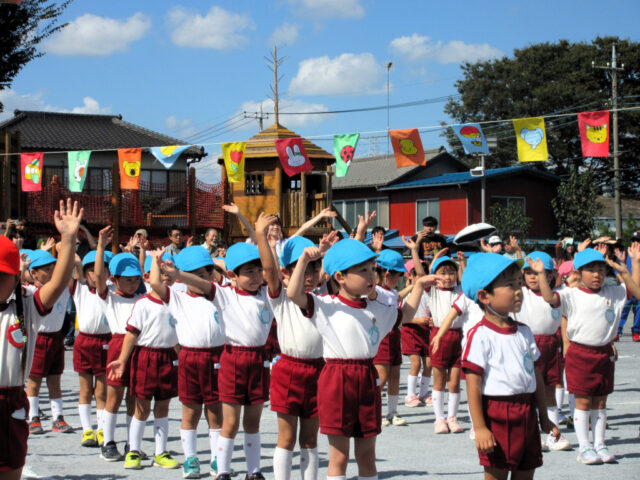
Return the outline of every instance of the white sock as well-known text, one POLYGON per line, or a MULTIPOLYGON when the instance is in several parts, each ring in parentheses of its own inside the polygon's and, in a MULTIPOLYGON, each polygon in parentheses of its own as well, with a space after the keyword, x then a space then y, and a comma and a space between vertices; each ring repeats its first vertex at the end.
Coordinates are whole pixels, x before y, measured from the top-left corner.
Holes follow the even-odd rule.
POLYGON ((377 474, 373 476, 366 476, 368 477, 358 475, 358 480, 378 480, 378 476, 377 474))
POLYGON ((436 420, 438 419, 445 418, 444 409, 444 391, 439 391, 434 389, 432 392, 432 396, 434 412, 436 420))
POLYGON ((561 410, 564 403, 564 388, 556 388, 555 391, 555 395, 556 405, 559 410, 561 410))
POLYGON ((422 397, 426 397, 428 393, 430 384, 430 377, 425 377, 425 375, 421 376, 420 385, 420 393, 419 395, 422 399, 422 397))
POLYGON ((310 449, 306 449, 300 448, 300 471, 302 480, 317 480, 319 463, 318 450, 317 448, 310 449))
POLYGON ((104 409, 98 409, 96 410, 97 422, 97 430, 103 430, 103 419, 104 409))
POLYGON ((559 410, 557 406, 550 406, 552 407, 547 407, 547 412, 549 420, 556 426, 560 425, 559 424, 559 410))
POLYGON ((414 395, 416 395, 416 389, 418 377, 416 376, 408 375, 407 378, 407 395, 408 397, 414 395))
POLYGON ((596 412, 596 420, 595 425, 592 419, 592 427, 594 439, 594 445, 596 449, 604 444, 606 426, 607 414, 606 409, 599 409, 597 410, 592 410, 592 412, 596 412))
POLYGON ((217 444, 217 456, 216 454, 218 470, 218 475, 225 473, 230 473, 230 467, 233 450, 234 440, 233 438, 226 438, 221 435, 218 439, 217 444))
POLYGON ((129 447, 130 451, 141 452, 141 445, 146 424, 146 421, 133 418, 129 427, 129 447))
POLYGON ((569 402, 570 414, 573 418, 576 408, 575 399, 575 395, 571 393, 569 393, 569 402))
POLYGON ((346 476, 342 475, 344 476, 327 476, 327 480, 346 480, 346 476))
POLYGON ((110 413, 105 409, 103 413, 103 425, 104 443, 105 445, 114 440, 116 423, 117 414, 110 413))
POLYGON ((130 442, 129 433, 131 422, 133 417, 132 416, 127 414, 126 417, 126 422, 127 430, 126 428, 127 434, 127 442, 125 443, 129 444, 130 442))
POLYGON ((254 473, 260 472, 260 457, 261 453, 260 432, 252 434, 244 433, 244 449, 247 467, 247 473, 250 475, 254 473))
POLYGON ((273 472, 275 480, 290 480, 292 465, 292 460, 293 452, 279 447, 276 447, 274 451, 273 462, 273 472))
POLYGON ((209 440, 211 456, 211 461, 212 461, 216 458, 217 446, 217 442, 220 435, 221 429, 209 429, 209 440))
POLYGON ((460 399, 460 393, 449 393, 448 400, 448 418, 453 417, 457 417, 460 399))
POLYGON ((34 417, 40 416, 39 415, 39 398, 40 397, 37 396, 33 397, 28 397, 29 409, 29 421, 32 421, 34 417))
POLYGON ((181 441, 183 448, 185 458, 193 457, 197 456, 197 446, 196 448, 197 440, 197 430, 185 430, 181 429, 180 431, 181 441))
POLYGON ((580 449, 590 446, 592 445, 589 441, 589 422, 590 412, 576 409, 574 412, 574 426, 580 449))
POLYGON ((50 399, 52 418, 54 420, 63 415, 63 413, 62 398, 58 398, 54 399, 50 399))
POLYGON ((155 442, 155 452, 156 456, 161 454, 167 451, 168 432, 169 424, 168 417, 164 417, 160 418, 154 418, 155 442))
POLYGON ((397 408, 399 400, 399 396, 397 395, 387 395, 387 405, 388 415, 392 416, 396 414, 397 412, 397 408))
POLYGON ((78 404, 78 410, 83 432, 92 429, 91 416, 91 404, 78 404))

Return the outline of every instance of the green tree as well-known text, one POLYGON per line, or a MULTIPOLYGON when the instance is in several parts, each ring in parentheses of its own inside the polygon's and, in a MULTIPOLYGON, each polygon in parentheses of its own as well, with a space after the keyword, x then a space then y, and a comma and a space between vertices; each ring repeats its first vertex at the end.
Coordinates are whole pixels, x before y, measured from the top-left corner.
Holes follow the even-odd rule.
MULTIPOLYGON (((72 0, 68 0, 58 4, 54 1, 46 0, 26 0, 19 5, 9 4, 0 4, 0 91, 8 88, 15 77, 26 64, 35 58, 39 57, 44 54, 38 51, 37 46, 46 38, 63 28, 67 24, 59 24, 59 17, 72 0)), ((4 106, 0 102, 0 113, 4 106)))
POLYGON ((590 237, 595 228, 596 218, 602 209, 602 205, 597 202, 598 194, 598 188, 594 179, 595 173, 591 170, 580 171, 573 169, 568 177, 561 182, 557 191, 557 195, 552 201, 553 210, 559 230, 558 237, 570 237, 580 240, 590 237))
MULTIPOLYGON (((599 37, 592 41, 575 43, 564 40, 553 43, 542 43, 515 50, 512 56, 478 63, 465 63, 461 65, 463 78, 454 84, 461 97, 449 101, 443 110, 457 123, 476 122, 608 109, 610 108, 611 82, 606 71, 592 68, 592 61, 599 65, 611 60, 611 44, 617 44, 618 63, 624 63, 624 71, 618 73, 618 86, 619 108, 636 105, 640 96, 640 43, 613 37, 599 37)), ((537 168, 546 168, 561 176, 567 176, 572 168, 593 169, 598 185, 602 185, 612 178, 612 158, 583 158, 576 115, 545 120, 550 161, 546 165, 537 164, 537 168)), ((640 186, 640 163, 637 157, 640 147, 640 112, 620 112, 619 117, 619 131, 622 172, 622 193, 636 192, 640 186)), ((495 135, 498 139, 498 151, 487 158, 487 167, 492 168, 512 165, 517 161, 515 133, 511 121, 482 126, 485 135, 495 135)), ((450 128, 445 133, 454 154, 461 159, 464 155, 461 144, 450 128)))
POLYGON ((521 239, 521 243, 524 243, 528 233, 532 219, 524 214, 522 205, 517 203, 511 203, 506 206, 494 202, 489 209, 489 223, 497 228, 497 233, 505 242, 508 241, 510 235, 517 235, 521 239))

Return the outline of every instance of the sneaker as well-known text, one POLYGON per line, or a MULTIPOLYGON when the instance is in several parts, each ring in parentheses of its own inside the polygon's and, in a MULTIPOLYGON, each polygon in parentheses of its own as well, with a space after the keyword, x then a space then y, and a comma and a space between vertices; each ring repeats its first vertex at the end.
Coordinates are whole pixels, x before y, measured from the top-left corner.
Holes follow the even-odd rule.
POLYGON ((559 425, 563 425, 567 423, 568 419, 569 418, 565 415, 560 411, 559 410, 558 417, 558 423, 559 425))
POLYGON ((195 479, 200 478, 200 463, 197 457, 192 456, 187 458, 186 458, 183 464, 183 478, 188 479, 195 479))
POLYGON ((574 422, 572 416, 568 416, 567 418, 567 422, 566 424, 568 429, 574 429, 574 422))
POLYGON ((104 434, 102 429, 98 429, 96 433, 97 444, 101 446, 104 442, 104 434))
POLYGON ((405 398, 405 406, 410 407, 417 407, 422 405, 422 403, 419 398, 415 395, 410 395, 405 398))
POLYGON ((111 441, 101 447, 101 453, 100 457, 106 461, 111 462, 120 461, 122 458, 117 448, 115 441, 111 441))
POLYGON ((543 452, 547 452, 550 450, 548 445, 548 441, 546 441, 541 438, 541 451, 543 452))
POLYGON ((216 480, 231 480, 231 475, 227 473, 225 473, 216 476, 216 480))
POLYGON ((590 444, 589 446, 582 448, 577 458, 577 461, 587 465, 592 465, 601 464, 603 461, 590 444))
POLYGON ((245 480, 265 480, 265 479, 261 472, 257 472, 252 474, 248 474, 245 476, 245 480))
POLYGON ((431 395, 429 395, 426 400, 425 403, 425 405, 429 407, 433 407, 433 400, 431 395))
POLYGON ((475 431, 473 426, 472 426, 469 433, 469 439, 475 441, 475 431))
POLYGON ((44 411, 39 408, 38 411, 38 416, 41 420, 45 420, 49 419, 49 415, 44 412, 44 411))
POLYGON ((96 435, 93 429, 89 429, 83 432, 83 434, 81 444, 84 447, 94 447, 98 446, 98 442, 96 436, 96 435))
POLYGON ((64 421, 64 419, 62 415, 61 415, 53 422, 52 431, 56 432, 65 433, 69 433, 73 432, 73 428, 68 424, 64 421))
POLYGON ((405 426, 408 424, 407 423, 403 418, 396 414, 392 416, 392 424, 395 426, 405 426))
MULTIPOLYGON (((215 477, 217 477, 217 469, 218 471, 217 462, 217 458, 213 458, 215 459, 210 463, 211 472, 210 470, 210 476, 215 477)), ((232 477, 237 475, 237 474, 233 468, 230 468, 231 472, 227 475, 233 476, 232 477)))
POLYGON ((557 438, 551 435, 548 435, 545 443, 549 451, 557 451, 572 450, 572 445, 563 435, 559 435, 557 438))
POLYGON ((436 434, 440 434, 449 433, 449 429, 446 420, 443 418, 438 418, 434 423, 434 433, 436 434))
POLYGON ((635 331, 632 335, 632 338, 633 342, 640 342, 640 333, 636 332, 635 331))
POLYGON ((136 451, 131 451, 126 454, 125 458, 124 467, 126 469, 132 469, 137 470, 142 469, 142 463, 141 465, 142 460, 141 455, 136 451))
POLYGON ((386 416, 383 416, 381 423, 382 426, 385 427, 389 426, 391 423, 391 421, 388 415, 384 415, 386 416))
POLYGON ((616 459, 614 455, 610 453, 606 445, 601 445, 596 448, 596 452, 600 459, 605 463, 615 463, 616 459))
POLYGON ((44 432, 44 431, 41 424, 40 418, 36 416, 36 417, 31 418, 33 419, 29 422, 29 434, 37 435, 45 433, 44 432))
MULTIPOLYGON (((149 457, 148 456, 144 451, 141 450, 137 453, 139 453, 143 461, 148 460, 149 457)), ((129 447, 130 449, 129 443, 125 444, 125 456, 129 451, 129 447)))
POLYGON ((172 458, 168 451, 154 457, 153 465, 166 469, 177 469, 180 465, 178 461, 172 458))
POLYGON ((447 420, 447 425, 451 433, 460 433, 464 431, 464 430, 459 424, 457 420, 457 417, 449 417, 447 420))

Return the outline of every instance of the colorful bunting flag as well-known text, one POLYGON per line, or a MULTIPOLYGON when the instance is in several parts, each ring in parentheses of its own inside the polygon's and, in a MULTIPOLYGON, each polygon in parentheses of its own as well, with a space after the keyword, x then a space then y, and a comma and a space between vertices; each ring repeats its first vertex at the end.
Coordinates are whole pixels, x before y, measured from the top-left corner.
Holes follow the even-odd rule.
POLYGON ((21 153, 21 183, 22 191, 25 192, 42 191, 43 171, 43 152, 34 152, 32 153, 21 153))
POLYGON ((479 153, 489 155, 489 149, 482 130, 479 124, 475 123, 468 123, 470 124, 461 125, 452 127, 461 142, 466 154, 479 153))
POLYGON ((360 133, 356 133, 354 134, 350 134, 334 135, 334 155, 336 159, 336 177, 346 177, 350 165, 353 159, 354 159, 356 147, 359 139, 360 133))
POLYGON ((546 138, 544 117, 533 117, 531 118, 514 119, 513 123, 516 134, 518 157, 519 162, 544 161, 548 161, 548 152, 546 138))
POLYGON ((312 165, 309 159, 306 151, 304 147, 302 138, 298 137, 293 138, 277 139, 275 141, 275 146, 284 171, 290 177, 299 173, 312 170, 312 165))
POLYGON ((397 168, 409 166, 426 165, 426 160, 418 129, 405 129, 403 130, 390 130, 389 133, 395 156, 397 168))
POLYGON ((68 154, 69 191, 77 193, 82 192, 87 174, 88 170, 89 160, 92 151, 69 151, 68 154))
POLYGON ((127 149, 118 149, 118 153, 120 176, 120 181, 121 189, 139 190, 141 162, 141 148, 129 148, 127 149))
POLYGON ((230 183, 239 183, 244 181, 245 152, 246 142, 234 142, 232 143, 224 143, 221 145, 227 178, 230 183))
POLYGON ((150 152, 166 169, 170 169, 174 164, 175 162, 184 151, 191 147, 191 145, 170 145, 172 146, 152 147, 150 148, 150 152))
POLYGON ((578 121, 582 147, 583 157, 609 157, 609 133, 610 129, 609 120, 609 110, 599 111, 578 113, 578 121))

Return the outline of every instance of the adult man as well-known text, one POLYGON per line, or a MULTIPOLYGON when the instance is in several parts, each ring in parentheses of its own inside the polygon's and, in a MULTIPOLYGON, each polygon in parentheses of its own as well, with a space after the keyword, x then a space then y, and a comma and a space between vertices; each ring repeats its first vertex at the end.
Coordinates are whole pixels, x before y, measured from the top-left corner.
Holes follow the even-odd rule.
POLYGON ((431 258, 440 250, 446 247, 446 241, 445 237, 435 232, 438 225, 438 220, 432 216, 427 216, 422 221, 423 227, 421 231, 425 233, 424 237, 419 239, 417 234, 411 238, 414 242, 418 242, 418 253, 420 258, 422 259, 426 257, 431 258))
POLYGON ((164 250, 168 253, 173 256, 177 255, 181 251, 184 246, 183 241, 183 236, 181 231, 179 227, 173 224, 167 231, 169 239, 171 242, 169 246, 164 250))
POLYGON ((205 241, 201 246, 207 250, 210 255, 216 255, 219 244, 219 233, 217 229, 212 227, 207 229, 205 233, 205 241))

